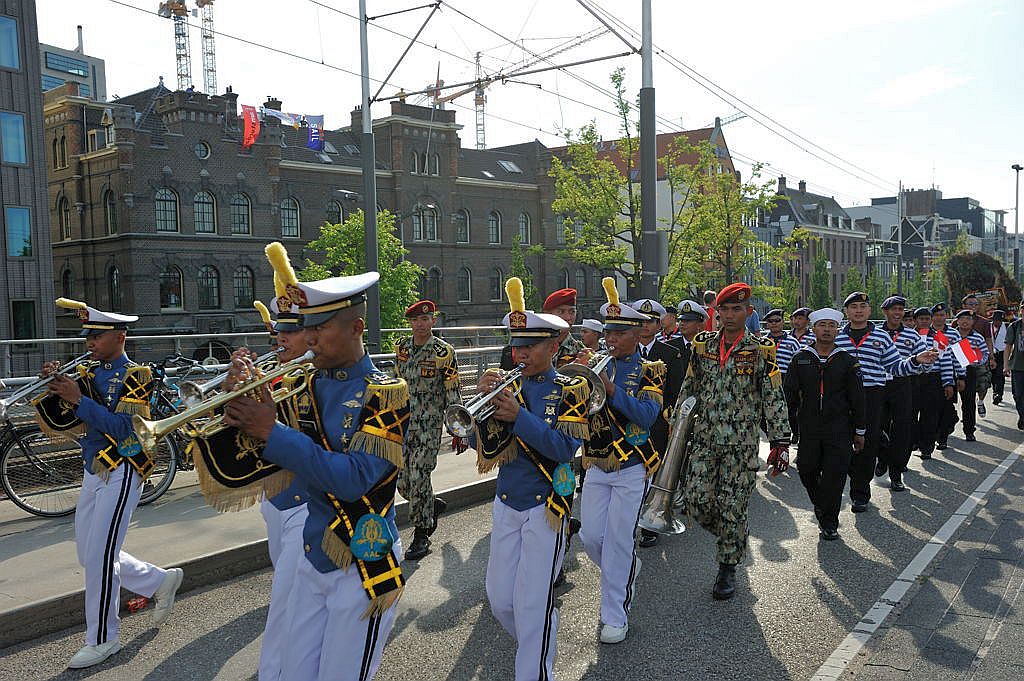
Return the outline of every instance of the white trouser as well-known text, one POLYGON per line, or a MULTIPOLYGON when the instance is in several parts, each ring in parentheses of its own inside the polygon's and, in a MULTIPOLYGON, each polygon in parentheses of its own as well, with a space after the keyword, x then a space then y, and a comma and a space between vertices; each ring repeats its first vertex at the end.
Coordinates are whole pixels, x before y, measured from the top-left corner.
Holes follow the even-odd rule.
POLYGON ((127 590, 148 598, 159 588, 167 574, 165 570, 137 559, 121 550, 131 518, 141 493, 140 479, 128 463, 124 463, 111 474, 106 482, 98 476, 86 471, 75 515, 75 535, 78 560, 85 572, 86 645, 97 645, 116 640, 119 634, 119 591, 122 586, 127 590))
MULTIPOLYGON (((284 643, 283 678, 287 681, 370 681, 378 669, 385 644, 393 626, 397 605, 393 605, 382 616, 360 619, 369 605, 356 565, 351 565, 347 571, 337 570, 327 573, 319 573, 303 554, 296 571, 289 604, 288 640, 284 643)), ((398 561, 403 554, 400 542, 396 541, 392 551, 398 561)))
POLYGON ((308 512, 306 504, 281 511, 265 500, 261 503, 261 511, 267 524, 268 544, 274 569, 269 609, 261 649, 258 672, 259 681, 277 681, 282 678, 284 651, 290 640, 288 632, 290 598, 299 561, 303 559, 303 531, 308 512))
POLYGON ((601 569, 601 622, 618 628, 626 625, 631 602, 636 569, 635 534, 643 500, 648 487, 645 466, 636 465, 622 470, 606 472, 594 466, 587 471, 581 498, 581 525, 580 536, 587 554, 601 569))
POLYGON ((515 681, 553 681, 558 613, 555 604, 553 583, 560 569, 565 549, 565 522, 558 533, 551 529, 544 504, 522 511, 517 511, 495 498, 492 514, 493 521, 486 581, 486 589, 491 609, 497 620, 516 640, 515 681))

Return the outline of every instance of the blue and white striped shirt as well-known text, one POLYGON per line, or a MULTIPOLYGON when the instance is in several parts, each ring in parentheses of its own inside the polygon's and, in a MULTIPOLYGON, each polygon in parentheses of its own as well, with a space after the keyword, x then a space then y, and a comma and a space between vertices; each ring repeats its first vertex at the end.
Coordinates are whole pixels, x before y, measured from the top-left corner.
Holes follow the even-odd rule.
POLYGON ((848 323, 838 333, 835 342, 837 346, 853 355, 860 363, 860 372, 865 388, 881 387, 892 377, 909 376, 920 372, 921 368, 913 364, 911 359, 904 359, 888 334, 868 321, 866 334, 859 344, 854 342, 849 333, 850 328, 848 323))
MULTIPOLYGON (((906 360, 928 350, 929 344, 915 329, 909 328, 901 324, 898 328, 894 330, 889 328, 883 324, 881 328, 886 332, 893 341, 903 360, 906 360)), ((923 367, 919 370, 914 373, 924 373, 928 367, 923 367)), ((889 375, 888 380, 894 378, 889 375)))
MULTIPOLYGON (((966 336, 973 348, 981 353, 982 357, 981 361, 974 366, 984 367, 988 360, 989 356, 987 344, 983 336, 976 331, 972 331, 966 336)), ((957 379, 963 379, 966 375, 966 370, 954 356, 951 350, 948 351, 957 379)), ((958 329, 954 326, 947 333, 951 345, 958 343, 964 338, 960 333, 958 329)))
MULTIPOLYGON (((954 371, 953 364, 955 361, 950 352, 942 351, 938 360, 931 365, 927 365, 923 373, 939 373, 941 377, 942 386, 952 386, 954 382, 954 371)), ((934 328, 929 327, 927 335, 921 335, 922 339, 925 339, 926 345, 930 348, 937 332, 934 328)), ((942 331, 945 336, 949 339, 949 328, 942 331)))
POLYGON ((792 360, 796 353, 804 347, 791 333, 787 333, 782 336, 777 338, 769 336, 776 344, 776 359, 780 372, 785 375, 792 360))

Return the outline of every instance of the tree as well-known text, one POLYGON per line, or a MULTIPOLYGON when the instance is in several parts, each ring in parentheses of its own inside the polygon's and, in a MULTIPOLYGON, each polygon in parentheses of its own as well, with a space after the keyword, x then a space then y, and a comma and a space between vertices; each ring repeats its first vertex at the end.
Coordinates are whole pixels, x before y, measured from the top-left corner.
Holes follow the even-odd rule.
POLYGON ((866 283, 866 292, 868 295, 873 309, 880 310, 880 306, 885 299, 889 296, 889 287, 886 281, 881 278, 876 272, 872 271, 868 277, 866 283))
POLYGON ((944 266, 946 285, 950 295, 952 304, 958 305, 964 294, 1002 288, 1008 301, 1019 301, 1021 297, 1021 288, 999 261, 987 254, 980 252, 964 254, 951 254, 944 266))
POLYGON ((850 266, 847 271, 845 283, 842 289, 840 298, 843 300, 851 294, 858 291, 865 292, 865 283, 863 275, 860 269, 856 266, 850 266))
POLYGON ((908 302, 908 309, 912 309, 919 306, 930 305, 929 301, 927 280, 923 270, 919 267, 915 267, 914 276, 907 279, 904 285, 904 296, 908 302))
POLYGON ((833 302, 829 293, 829 274, 824 249, 819 248, 815 260, 810 282, 810 300, 811 306, 815 309, 830 307, 833 302))
MULTIPOLYGON (((378 237, 379 283, 382 328, 399 328, 405 326, 404 310, 416 300, 418 279, 423 272, 421 267, 403 258, 407 252, 395 232, 395 215, 384 209, 377 216, 378 237)), ((297 274, 301 281, 310 281, 335 276, 346 276, 366 272, 365 245, 365 230, 362 210, 355 211, 341 224, 326 223, 321 227, 319 236, 308 244, 309 249, 321 251, 323 255, 321 263, 307 259, 306 266, 297 274)))
POLYGON ((509 277, 518 277, 523 281, 525 303, 526 302, 527 309, 538 310, 541 303, 539 293, 532 280, 532 276, 525 263, 525 256, 543 254, 545 248, 540 244, 524 248, 521 243, 521 238, 517 233, 512 240, 512 246, 510 254, 510 264, 509 277))

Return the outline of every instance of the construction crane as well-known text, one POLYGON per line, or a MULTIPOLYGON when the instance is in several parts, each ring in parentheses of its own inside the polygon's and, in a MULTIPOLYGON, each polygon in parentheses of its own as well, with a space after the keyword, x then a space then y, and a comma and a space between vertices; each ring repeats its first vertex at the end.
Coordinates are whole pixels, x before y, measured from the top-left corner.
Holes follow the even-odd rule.
POLYGON ((196 4, 201 13, 202 23, 201 36, 204 91, 211 96, 217 94, 217 75, 215 45, 215 36, 213 20, 213 6, 214 0, 196 0, 196 4))
POLYGON ((176 56, 177 86, 179 90, 186 90, 192 86, 191 67, 191 60, 187 17, 189 13, 184 0, 166 0, 160 3, 158 11, 159 16, 172 19, 174 24, 175 50, 176 56))

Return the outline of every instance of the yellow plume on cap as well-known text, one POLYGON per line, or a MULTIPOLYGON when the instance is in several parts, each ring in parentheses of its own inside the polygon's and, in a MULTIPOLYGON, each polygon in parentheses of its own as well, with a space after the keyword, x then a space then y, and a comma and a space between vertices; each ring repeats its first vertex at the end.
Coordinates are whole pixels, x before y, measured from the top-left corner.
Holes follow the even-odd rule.
POLYGON ((614 278, 610 277, 604 277, 602 280, 602 285, 606 293, 608 304, 619 304, 619 297, 614 278))
POLYGON ((506 281, 505 288, 506 295, 508 299, 510 307, 510 312, 521 312, 525 311, 524 287, 520 278, 516 277, 512 277, 506 281))
POLYGON ((271 325, 271 315, 269 310, 265 304, 261 301, 257 300, 253 302, 253 306, 257 311, 262 319, 265 325, 271 325))
POLYGON ((86 309, 87 305, 83 302, 73 300, 61 297, 61 298, 56 299, 55 303, 58 307, 71 310, 78 309, 86 309))
POLYGON ((288 295, 286 287, 276 270, 275 270, 273 278, 275 292, 275 296, 279 298, 288 295))
POLYGON ((288 254, 284 246, 279 242, 272 242, 265 247, 265 253, 267 258, 277 275, 285 286, 298 284, 298 280, 289 260, 288 254))

